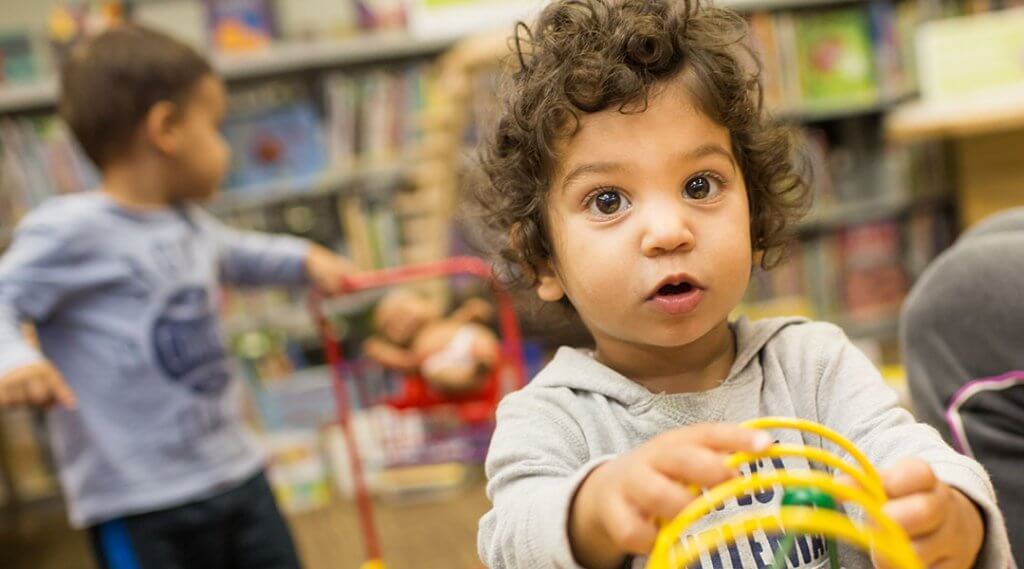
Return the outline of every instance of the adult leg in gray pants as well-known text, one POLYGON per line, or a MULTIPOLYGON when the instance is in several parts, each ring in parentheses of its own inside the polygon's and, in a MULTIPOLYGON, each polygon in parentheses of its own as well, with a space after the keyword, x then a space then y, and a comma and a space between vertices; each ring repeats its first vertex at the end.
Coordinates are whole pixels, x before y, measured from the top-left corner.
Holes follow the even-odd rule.
POLYGON ((1024 355, 1024 207, 992 216, 967 232, 923 273, 907 300, 901 320, 901 342, 913 403, 918 417, 936 427, 953 447, 976 458, 988 469, 1007 522, 1013 551, 1019 565, 1024 558, 1024 355))

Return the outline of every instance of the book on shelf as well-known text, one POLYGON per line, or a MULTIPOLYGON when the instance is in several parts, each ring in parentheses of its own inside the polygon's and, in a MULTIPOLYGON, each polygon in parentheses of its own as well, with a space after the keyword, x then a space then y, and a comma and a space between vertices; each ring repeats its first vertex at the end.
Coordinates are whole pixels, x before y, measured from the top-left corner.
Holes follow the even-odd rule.
POLYGON ((896 221, 886 221, 843 229, 838 236, 841 251, 842 299, 846 316, 855 322, 872 322, 895 315, 910 286, 902 261, 900 228, 896 221))
POLYGON ((875 63, 870 34, 870 25, 865 11, 859 7, 835 9, 802 15, 796 19, 797 65, 801 80, 802 105, 809 108, 826 108, 870 103, 878 99, 879 90, 875 74, 875 63))
POLYGON ((922 97, 932 100, 955 99, 978 93, 1012 89, 1024 82, 1024 16, 1024 6, 996 13, 977 14, 925 23, 918 34, 918 67, 920 71, 922 97))
POLYGON ((405 30, 408 25, 409 14, 406 3, 401 0, 351 0, 356 12, 358 25, 361 30, 376 32, 383 32, 405 30))
POLYGON ((408 155, 418 142, 420 133, 419 122, 425 104, 426 78, 426 65, 411 65, 354 74, 336 72, 326 75, 323 84, 326 115, 324 120, 331 165, 337 168, 395 163, 408 155))
POLYGON ((358 24, 356 8, 353 2, 334 0, 288 0, 276 2, 276 12, 281 34, 285 38, 289 40, 309 41, 324 38, 336 38, 349 37, 357 32, 358 24))
POLYGON ((340 199, 338 207, 339 215, 345 233, 348 252, 353 263, 364 269, 377 269, 402 265, 402 231, 393 209, 388 203, 353 196, 340 199))
POLYGON ((224 135, 232 151, 232 159, 225 183, 230 191, 243 191, 277 181, 297 181, 311 179, 327 169, 327 157, 320 118, 313 101, 301 85, 287 82, 273 82, 231 94, 230 111, 223 128, 224 135))
POLYGON ((771 271, 755 270, 739 313, 754 317, 797 315, 855 325, 873 325, 893 321, 912 282, 928 264, 951 243, 952 237, 946 212, 941 208, 925 207, 892 215, 890 219, 849 225, 810 239, 805 239, 791 245, 784 263, 771 271))
POLYGON ((912 30, 905 25, 915 13, 880 1, 865 4, 794 11, 782 10, 748 13, 752 45, 762 61, 762 83, 768 107, 782 113, 837 110, 867 106, 904 94, 913 87, 907 53, 913 41, 912 30))
POLYGON ((762 67, 760 78, 764 94, 764 102, 770 109, 779 109, 784 107, 786 101, 793 97, 784 93, 784 86, 788 83, 785 74, 786 70, 781 49, 782 42, 778 36, 783 33, 780 25, 776 21, 778 15, 767 12, 756 12, 748 16, 751 46, 760 56, 762 67))
POLYGON ((226 53, 254 51, 266 48, 279 36, 275 10, 275 3, 270 0, 203 0, 206 7, 209 44, 217 51, 226 53))
POLYGON ((36 79, 39 71, 37 59, 33 48, 31 34, 27 31, 0 31, 0 85, 12 83, 23 83, 36 79))
POLYGON ((91 163, 84 155, 63 123, 54 117, 20 118, 0 118, 0 192, 4 197, 0 201, 0 226, 13 226, 22 215, 52 196, 82 191, 96 187, 99 181, 98 174, 91 163))

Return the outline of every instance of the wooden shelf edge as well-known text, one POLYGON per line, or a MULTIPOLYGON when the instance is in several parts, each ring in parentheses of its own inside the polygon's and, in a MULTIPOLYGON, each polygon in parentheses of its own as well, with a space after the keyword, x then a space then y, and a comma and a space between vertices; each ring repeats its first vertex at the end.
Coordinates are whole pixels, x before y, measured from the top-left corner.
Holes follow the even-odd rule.
POLYGON ((936 138, 961 138, 1024 129, 1024 85, 1021 85, 966 97, 939 101, 922 100, 896 107, 886 120, 885 129, 887 138, 891 141, 903 143, 936 138))

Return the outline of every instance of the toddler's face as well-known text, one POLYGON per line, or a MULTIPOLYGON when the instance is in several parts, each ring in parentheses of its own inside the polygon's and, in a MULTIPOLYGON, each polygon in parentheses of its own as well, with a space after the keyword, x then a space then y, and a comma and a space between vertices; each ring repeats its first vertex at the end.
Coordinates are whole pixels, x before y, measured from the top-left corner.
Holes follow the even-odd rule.
POLYGON ((749 205, 743 176, 732 153, 729 131, 698 111, 679 80, 655 90, 644 113, 623 114, 614 109, 582 116, 579 132, 562 144, 549 193, 547 219, 554 248, 553 272, 542 273, 538 296, 552 302, 566 294, 593 335, 600 351, 620 344, 677 347, 694 342, 725 321, 744 295, 752 265, 749 205))
POLYGON ((207 76, 197 84, 190 98, 183 108, 182 127, 183 144, 177 157, 181 170, 181 183, 176 185, 174 199, 205 199, 215 195, 223 181, 229 165, 230 150, 219 129, 226 111, 226 95, 223 83, 214 76, 207 76))

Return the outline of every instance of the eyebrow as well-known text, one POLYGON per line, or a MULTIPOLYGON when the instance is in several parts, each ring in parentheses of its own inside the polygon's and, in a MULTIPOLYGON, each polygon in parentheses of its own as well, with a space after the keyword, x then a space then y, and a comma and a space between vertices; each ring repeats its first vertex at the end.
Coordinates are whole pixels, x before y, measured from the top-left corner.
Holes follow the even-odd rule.
POLYGON ((737 165, 735 159, 732 153, 721 145, 717 143, 705 143, 690 151, 678 155, 683 159, 697 159, 716 154, 725 157, 732 165, 735 172, 737 165))
MULTIPOLYGON (((564 189, 577 179, 589 174, 598 174, 627 169, 622 163, 614 162, 594 162, 580 165, 572 170, 562 179, 561 188, 564 189)), ((683 161, 697 159, 712 155, 719 155, 729 160, 735 172, 737 165, 735 159, 731 152, 718 143, 705 143, 692 150, 680 153, 676 156, 683 161)))
POLYGON ((606 173, 612 171, 621 170, 625 167, 620 163, 612 162, 598 162, 596 163, 590 163, 581 165, 575 168, 562 179, 561 188, 564 189, 570 185, 575 180, 588 174, 593 174, 606 173))

